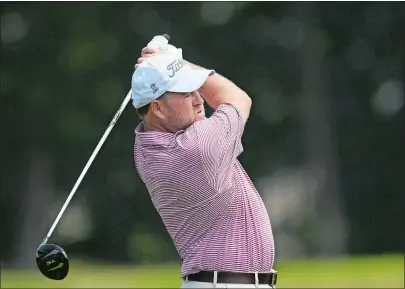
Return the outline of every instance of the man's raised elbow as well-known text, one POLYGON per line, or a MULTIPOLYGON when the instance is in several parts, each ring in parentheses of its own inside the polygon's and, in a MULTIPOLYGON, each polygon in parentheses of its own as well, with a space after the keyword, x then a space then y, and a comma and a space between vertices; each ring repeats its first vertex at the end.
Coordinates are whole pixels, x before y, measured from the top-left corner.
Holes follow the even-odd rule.
POLYGON ((244 94, 242 98, 243 100, 244 101, 240 103, 240 111, 245 122, 246 122, 249 117, 251 108, 252 106, 252 100, 247 93, 244 92, 244 94))
POLYGON ((248 94, 246 94, 247 102, 250 108, 252 105, 252 100, 248 94))
POLYGON ((244 91, 245 96, 244 98, 246 103, 246 107, 250 110, 250 109, 252 105, 252 100, 249 95, 245 92, 244 91))

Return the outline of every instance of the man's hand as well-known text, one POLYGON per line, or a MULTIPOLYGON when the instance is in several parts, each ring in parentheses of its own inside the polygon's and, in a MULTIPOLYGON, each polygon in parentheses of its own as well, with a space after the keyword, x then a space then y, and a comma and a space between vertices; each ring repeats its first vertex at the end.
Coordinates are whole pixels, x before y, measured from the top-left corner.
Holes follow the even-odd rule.
POLYGON ((138 58, 137 64, 136 66, 143 62, 146 59, 152 57, 157 54, 160 53, 169 53, 174 54, 181 58, 182 58, 182 50, 181 48, 177 48, 174 46, 170 44, 168 44, 168 41, 161 36, 155 36, 152 40, 147 46, 142 49, 140 58, 138 58))
POLYGON ((150 47, 144 47, 141 52, 141 57, 138 58, 137 63, 138 65, 142 63, 145 59, 149 58, 161 52, 159 49, 150 47))

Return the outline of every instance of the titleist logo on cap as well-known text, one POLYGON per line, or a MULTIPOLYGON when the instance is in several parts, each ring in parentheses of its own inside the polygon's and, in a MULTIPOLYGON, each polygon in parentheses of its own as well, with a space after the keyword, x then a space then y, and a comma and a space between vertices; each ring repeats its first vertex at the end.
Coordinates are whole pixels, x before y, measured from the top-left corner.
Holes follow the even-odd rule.
POLYGON ((174 77, 176 73, 177 72, 183 67, 187 64, 186 63, 183 59, 178 59, 172 62, 167 66, 167 70, 169 71, 169 77, 174 77))

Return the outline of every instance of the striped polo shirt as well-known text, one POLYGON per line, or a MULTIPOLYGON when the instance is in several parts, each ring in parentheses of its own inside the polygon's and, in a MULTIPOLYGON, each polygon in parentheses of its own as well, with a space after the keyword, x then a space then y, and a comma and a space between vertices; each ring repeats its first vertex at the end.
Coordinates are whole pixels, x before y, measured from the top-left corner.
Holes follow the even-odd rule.
POLYGON ((134 154, 136 168, 150 195, 152 201, 174 243, 182 261, 181 276, 208 270, 239 272, 269 272, 272 268, 274 257, 274 242, 269 217, 263 202, 249 177, 237 159, 243 150, 241 139, 244 129, 244 123, 238 110, 232 104, 222 104, 215 111, 212 116, 196 122, 184 130, 174 133, 151 131, 143 132, 143 123, 139 124, 135 130, 135 139, 134 154))

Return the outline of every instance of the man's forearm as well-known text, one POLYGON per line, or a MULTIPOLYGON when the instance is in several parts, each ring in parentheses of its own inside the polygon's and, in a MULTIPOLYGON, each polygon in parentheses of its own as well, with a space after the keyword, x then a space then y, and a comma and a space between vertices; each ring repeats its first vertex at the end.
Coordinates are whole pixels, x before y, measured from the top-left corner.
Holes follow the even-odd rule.
MULTIPOLYGON (((231 81, 220 74, 216 73, 208 77, 208 78, 204 84, 199 90, 200 93, 209 105, 214 109, 223 103, 231 103, 240 110, 245 120, 247 120, 250 112, 251 104, 251 100, 249 96, 241 89, 231 81)), ((188 62, 190 66, 196 69, 205 69, 201 67, 192 63, 188 62)))

